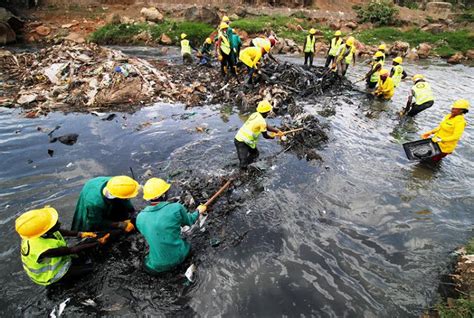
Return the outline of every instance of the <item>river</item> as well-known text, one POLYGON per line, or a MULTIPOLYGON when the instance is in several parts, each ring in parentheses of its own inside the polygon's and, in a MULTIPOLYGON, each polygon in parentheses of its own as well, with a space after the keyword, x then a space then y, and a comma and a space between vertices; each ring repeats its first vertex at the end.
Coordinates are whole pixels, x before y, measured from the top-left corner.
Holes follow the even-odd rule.
MULTIPOLYGON (((257 317, 298 316, 334 317, 417 317, 423 309, 436 303, 440 276, 446 272, 452 250, 472 236, 474 157, 474 129, 468 125, 455 153, 436 166, 406 160, 401 144, 408 140, 416 140, 421 132, 435 127, 455 99, 468 98, 473 102, 474 68, 463 66, 448 66, 444 61, 432 60, 405 66, 409 74, 423 73, 431 83, 436 97, 435 105, 409 122, 400 122, 396 114, 404 104, 411 82, 403 81, 391 103, 379 103, 355 92, 342 96, 325 96, 312 103, 305 103, 305 110, 316 115, 323 106, 333 105, 336 114, 320 118, 328 127, 329 141, 318 151, 323 161, 300 160, 290 151, 276 156, 258 181, 261 191, 226 217, 226 231, 212 234, 224 241, 232 232, 241 234, 241 241, 225 248, 208 248, 206 258, 199 264, 197 280, 190 286, 185 286, 183 277, 152 278, 141 272, 139 261, 144 251, 132 243, 124 255, 113 248, 97 271, 69 289, 45 289, 30 282, 22 269, 19 252, 20 240, 14 229, 15 218, 26 210, 48 204, 56 208, 64 225, 69 226, 80 189, 87 180, 95 176, 129 174, 131 166, 137 176, 143 176, 147 170, 160 177, 172 175, 174 170, 190 168, 203 174, 222 175, 237 161, 232 140, 236 130, 242 122, 238 109, 231 106, 207 106, 185 110, 182 105, 159 104, 144 108, 132 114, 120 113, 111 121, 101 120, 107 115, 49 113, 46 117, 24 119, 18 110, 0 109, 0 237, 3 243, 0 249, 0 270, 3 274, 0 304, 5 316, 46 316, 66 298, 71 298, 64 312, 65 316, 113 315, 140 316, 144 315, 251 316, 257 317), (54 134, 79 133, 78 142, 72 146, 48 142, 47 129, 62 126, 54 134)), ((283 151, 283 146, 273 141, 262 140, 260 146, 263 158, 283 151)), ((349 71, 349 78, 356 81, 366 68, 360 65, 349 71)), ((232 191, 251 191, 254 187, 236 188, 232 191)), ((134 202, 140 208, 145 203, 138 197, 134 202)), ((214 210, 209 217, 224 217, 214 210)), ((468 122, 474 122, 470 113, 465 116, 468 122)), ((270 119, 271 123, 278 124, 278 119, 270 119)))

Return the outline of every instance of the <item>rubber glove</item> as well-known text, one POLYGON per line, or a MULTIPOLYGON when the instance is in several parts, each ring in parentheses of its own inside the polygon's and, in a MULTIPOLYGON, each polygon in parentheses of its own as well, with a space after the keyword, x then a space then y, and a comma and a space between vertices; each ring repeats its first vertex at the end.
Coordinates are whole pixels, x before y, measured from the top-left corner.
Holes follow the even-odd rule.
POLYGON ((119 227, 127 233, 128 233, 134 230, 135 228, 131 222, 131 220, 126 220, 122 222, 120 222, 119 227))
POLYGON ((421 136, 422 139, 426 139, 430 137, 431 135, 431 133, 429 132, 425 132, 427 133, 423 133, 421 136))
POLYGON ((202 204, 197 207, 197 211, 202 214, 204 214, 206 212, 207 208, 207 206, 202 204))
POLYGON ((78 237, 83 238, 96 238, 97 236, 97 234, 92 232, 78 232, 78 237))
POLYGON ((100 243, 98 244, 104 245, 107 241, 110 236, 110 233, 107 233, 107 234, 97 240, 100 243))

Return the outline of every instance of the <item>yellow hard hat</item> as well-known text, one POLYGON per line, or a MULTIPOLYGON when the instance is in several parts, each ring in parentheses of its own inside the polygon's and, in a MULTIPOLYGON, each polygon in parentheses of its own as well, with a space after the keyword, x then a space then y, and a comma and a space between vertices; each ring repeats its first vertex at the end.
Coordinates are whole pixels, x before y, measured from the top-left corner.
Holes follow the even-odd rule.
POLYGON ((56 210, 48 206, 41 209, 31 210, 22 214, 16 219, 15 224, 15 228, 18 234, 24 239, 31 239, 39 237, 47 232, 57 224, 58 218, 58 214, 56 210))
POLYGON ((384 50, 385 52, 386 48, 386 45, 384 44, 380 44, 382 45, 379 45, 378 49, 380 50, 384 50))
POLYGON ((316 32, 317 31, 313 28, 312 27, 309 31, 310 34, 314 35, 316 32))
POLYGON ((219 26, 220 29, 225 29, 229 27, 227 23, 223 22, 221 22, 219 26))
POLYGON ((420 74, 415 74, 417 75, 414 75, 412 79, 413 81, 414 82, 415 82, 421 79, 424 79, 424 76, 420 74))
POLYGON ((463 109, 469 109, 470 105, 469 101, 464 99, 459 99, 453 103, 452 108, 463 109))
POLYGON ((184 33, 181 34, 181 39, 184 39, 188 36, 184 33))
POLYGON ((341 36, 342 34, 343 33, 339 30, 337 30, 334 35, 335 36, 341 36))
POLYGON ((374 54, 375 59, 376 58, 385 56, 384 55, 382 52, 378 51, 374 54))
POLYGON ((272 110, 272 106, 268 100, 263 100, 261 101, 260 101, 257 107, 257 112, 262 113, 270 112, 272 110))
POLYGON ((140 187, 138 182, 127 176, 115 176, 110 179, 107 183, 105 188, 108 192, 108 193, 114 197, 122 199, 128 199, 136 197, 138 193, 140 187))
POLYGON ((346 44, 350 46, 354 45, 355 40, 354 37, 350 36, 346 41, 346 44))
POLYGON ((157 198, 161 196, 168 191, 171 185, 162 179, 156 178, 150 178, 145 184, 143 188, 143 199, 147 200, 151 200, 155 198, 157 198))
POLYGON ((206 38, 205 42, 208 44, 212 44, 212 39, 210 38, 206 38))
POLYGON ((271 43, 269 41, 265 41, 265 43, 263 45, 264 50, 268 53, 270 51, 271 47, 271 43))
POLYGON ((383 69, 381 70, 380 70, 379 74, 380 76, 389 75, 389 71, 387 69, 383 69))
POLYGON ((401 56, 400 58, 399 56, 395 58, 394 57, 393 62, 399 63, 397 64, 402 64, 403 60, 401 56))
POLYGON ((223 16, 222 21, 222 22, 226 22, 226 23, 230 21, 229 17, 227 16, 223 16))

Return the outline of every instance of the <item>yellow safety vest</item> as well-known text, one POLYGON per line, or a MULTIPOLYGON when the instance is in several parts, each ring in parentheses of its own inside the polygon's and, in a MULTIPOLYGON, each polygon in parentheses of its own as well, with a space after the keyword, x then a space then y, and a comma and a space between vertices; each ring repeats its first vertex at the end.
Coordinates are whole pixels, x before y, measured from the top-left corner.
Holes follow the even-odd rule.
POLYGON ((271 42, 267 39, 261 38, 259 37, 254 39, 253 38, 252 42, 255 47, 264 48, 268 45, 269 46, 271 46, 271 42))
MULTIPOLYGON (((370 78, 370 82, 374 83, 379 81, 379 73, 380 69, 379 71, 373 73, 370 78)), ((373 64, 372 69, 375 69, 376 66, 380 64, 381 66, 380 70, 383 66, 383 63, 379 62, 377 62, 373 64)))
POLYGON ((251 115, 237 133, 235 137, 236 140, 246 143, 248 146, 254 149, 256 148, 259 136, 262 132, 266 131, 266 121, 260 113, 256 112, 251 115))
POLYGON ((394 84, 395 88, 396 86, 397 88, 401 81, 403 73, 403 68, 401 65, 397 65, 393 67, 394 71, 392 77, 394 84))
POLYGON ((314 53, 314 48, 316 40, 316 37, 314 36, 308 35, 306 39, 306 45, 304 51, 306 53, 314 53))
POLYGON ((28 240, 23 239, 21 243, 21 257, 24 269, 32 281, 40 285, 49 285, 61 279, 67 272, 71 264, 71 256, 65 256, 46 258, 46 257, 39 259, 41 254, 48 250, 63 247, 67 247, 67 243, 59 231, 53 233, 54 238, 48 238, 40 237, 28 240))
POLYGON ((243 62, 246 65, 251 68, 256 68, 256 66, 259 61, 262 57, 262 49, 258 47, 248 47, 241 51, 240 52, 239 56, 239 60, 243 62))
POLYGON ((395 91, 393 82, 392 78, 388 77, 387 78, 384 82, 379 78, 377 86, 376 92, 381 92, 384 99, 389 100, 393 97, 395 91))
POLYGON ((189 41, 190 40, 184 39, 181 42, 181 53, 182 55, 189 54, 191 55, 191 49, 189 41))
POLYGON ((221 31, 219 31, 218 36, 219 34, 219 39, 221 39, 220 46, 220 48, 224 54, 229 55, 231 50, 230 45, 229 38, 228 40, 227 34, 225 34, 221 31))
MULTIPOLYGON (((350 51, 349 53, 344 59, 345 64, 349 64, 351 63, 353 59, 353 55, 355 54, 355 48, 354 46, 350 46, 350 51)), ((340 49, 340 53, 338 55, 338 60, 343 58, 348 49, 347 45, 343 45, 340 49)))
POLYGON ((336 38, 333 38, 331 41, 331 48, 329 52, 329 55, 332 56, 336 56, 338 50, 342 43, 342 38, 339 38, 337 41, 336 38))
POLYGON ((438 144, 440 148, 443 153, 452 153, 456 147, 458 142, 462 135, 466 126, 466 122, 463 115, 459 115, 452 118, 450 114, 447 114, 444 118, 440 124, 434 137, 438 137, 442 139, 438 144))
POLYGON ((415 103, 416 105, 420 105, 430 101, 434 101, 434 97, 429 83, 422 81, 417 83, 412 87, 413 94, 415 98, 415 103))

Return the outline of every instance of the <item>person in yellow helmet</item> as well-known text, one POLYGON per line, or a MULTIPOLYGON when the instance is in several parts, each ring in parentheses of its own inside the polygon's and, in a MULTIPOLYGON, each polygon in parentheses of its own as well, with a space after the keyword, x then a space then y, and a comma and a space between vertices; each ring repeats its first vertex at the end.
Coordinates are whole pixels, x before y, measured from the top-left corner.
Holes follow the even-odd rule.
POLYGON ((386 56, 386 45, 384 44, 380 44, 378 47, 378 51, 376 51, 382 53, 383 56, 382 61, 383 64, 381 65, 383 66, 385 62, 386 56))
POLYGON ((407 77, 407 74, 403 68, 403 66, 401 65, 403 61, 402 57, 398 56, 399 57, 394 58, 392 62, 392 68, 390 72, 390 76, 393 80, 395 88, 400 84, 401 80, 407 77))
POLYGON ((430 159, 434 161, 438 161, 450 154, 454 151, 464 131, 466 125, 466 121, 463 114, 467 114, 470 106, 469 100, 461 99, 454 102, 451 109, 451 113, 445 116, 439 125, 439 126, 434 129, 424 133, 420 136, 425 140, 434 134, 433 140, 439 147, 442 153, 430 159))
POLYGON ((325 64, 325 68, 327 68, 335 62, 336 58, 337 52, 342 44, 343 42, 342 36, 342 32, 338 30, 338 31, 335 32, 334 37, 335 38, 331 39, 329 48, 327 54, 326 62, 325 64))
POLYGON ((355 43, 355 39, 351 35, 345 42, 345 44, 341 45, 341 46, 337 53, 337 60, 336 58, 337 66, 338 70, 340 70, 340 75, 343 76, 346 74, 348 67, 351 63, 355 66, 356 54, 355 43))
POLYGON ((184 261, 189 254, 191 247, 190 243, 184 240, 181 236, 181 226, 192 226, 198 218, 199 214, 204 214, 208 208, 204 205, 199 205, 196 211, 189 213, 185 206, 179 203, 167 201, 167 193, 171 186, 170 184, 163 180, 158 178, 151 178, 145 184, 143 190, 144 193, 143 198, 150 203, 137 215, 136 224, 138 230, 144 237, 149 247, 148 253, 145 257, 144 262, 144 270, 150 274, 155 275, 170 270, 184 261))
POLYGON ((379 73, 380 71, 383 67, 383 61, 382 63, 383 56, 381 52, 376 52, 373 57, 374 62, 371 67, 371 68, 364 78, 366 78, 367 88, 372 89, 376 87, 379 80, 379 73))
POLYGON ((198 55, 200 59, 199 65, 203 66, 212 67, 211 62, 210 64, 213 47, 212 40, 211 38, 206 38, 199 51, 198 55))
POLYGON ((231 56, 231 48, 230 37, 232 33, 228 32, 229 28, 228 23, 222 22, 219 27, 216 45, 216 54, 221 63, 221 73, 223 77, 226 77, 228 71, 236 77, 235 69, 233 67, 233 62, 231 56))
POLYGON ((239 130, 235 136, 234 141, 241 169, 247 169, 248 165, 255 161, 259 157, 259 152, 257 148, 257 142, 261 133, 265 139, 272 139, 283 136, 281 131, 267 124, 265 120, 272 110, 272 106, 268 100, 262 100, 257 107, 257 111, 250 115, 250 116, 239 130), (268 133, 269 132, 275 133, 274 136, 268 133))
POLYGON ((47 206, 41 209, 31 210, 24 213, 17 218, 15 222, 15 229, 22 239, 20 252, 23 266, 26 273, 33 282, 39 285, 47 286, 64 280, 81 277, 93 270, 92 265, 81 264, 76 254, 94 248, 99 244, 105 244, 110 234, 106 234, 99 239, 97 233, 89 232, 80 232, 61 229, 61 224, 58 220, 58 212, 52 207, 47 206), (88 238, 88 241, 75 246, 69 247, 64 237, 88 238))
POLYGON ((303 45, 304 51, 304 66, 308 66, 307 65, 311 68, 313 65, 313 60, 315 51, 316 43, 316 38, 315 33, 316 35, 316 31, 313 27, 309 30, 309 34, 306 37, 303 45))
POLYGON ((269 45, 264 48, 256 47, 250 47, 246 48, 240 52, 239 59, 241 62, 247 66, 248 76, 247 84, 252 86, 253 82, 253 75, 258 69, 261 59, 270 49, 269 45))
POLYGON ((191 51, 193 48, 196 52, 196 49, 192 47, 189 40, 187 39, 187 35, 184 33, 182 33, 180 37, 181 37, 181 43, 180 41, 181 47, 181 54, 183 59, 183 63, 186 64, 192 64, 193 60, 192 58, 191 51))
POLYGON ((75 231, 106 231, 112 229, 121 229, 127 232, 133 231, 134 227, 130 219, 135 211, 130 199, 136 197, 140 188, 139 184, 134 180, 127 176, 116 176, 114 177, 96 177, 86 182, 79 196, 76 206, 71 229, 75 231))
POLYGON ((250 45, 252 47, 258 47, 263 48, 270 47, 270 48, 269 52, 264 56, 266 56, 274 62, 278 64, 279 63, 276 59, 270 52, 271 48, 273 48, 277 42, 274 36, 267 37, 269 38, 258 37, 251 40, 250 45))
POLYGON ((393 97, 395 90, 395 89, 392 78, 389 77, 389 71, 385 69, 382 69, 379 74, 379 79, 376 90, 373 92, 374 96, 382 98, 385 100, 389 100, 393 97))
POLYGON ((433 106, 434 102, 434 96, 430 84, 425 80, 424 76, 420 74, 413 75, 413 80, 414 84, 410 92, 405 109, 401 113, 402 116, 405 115, 412 117, 416 116, 419 113, 433 106))

